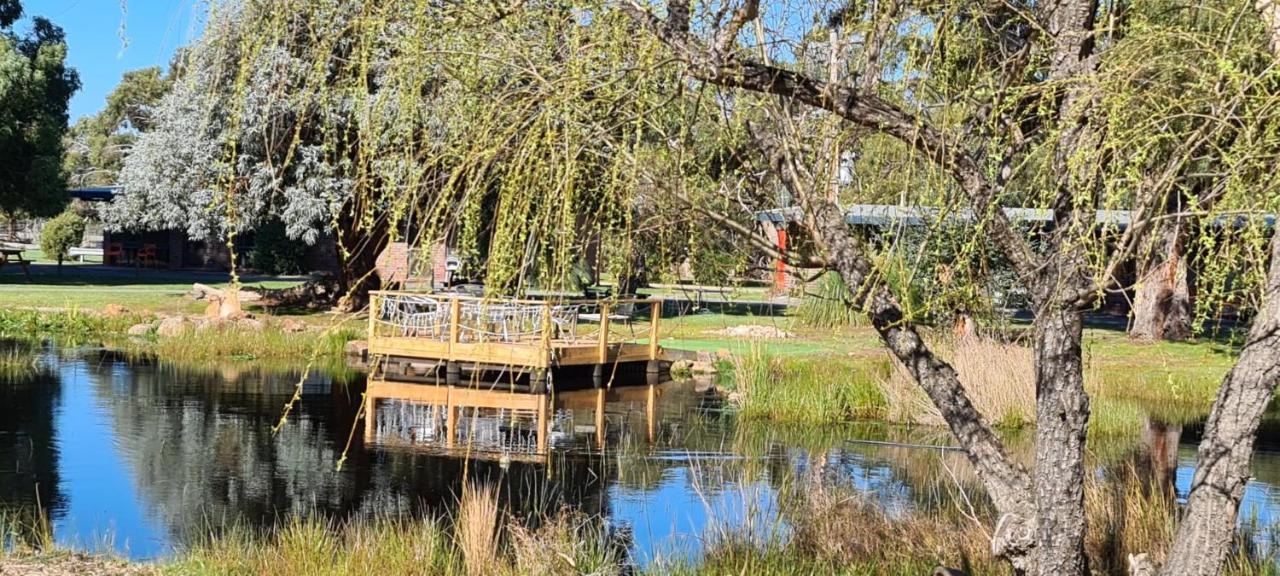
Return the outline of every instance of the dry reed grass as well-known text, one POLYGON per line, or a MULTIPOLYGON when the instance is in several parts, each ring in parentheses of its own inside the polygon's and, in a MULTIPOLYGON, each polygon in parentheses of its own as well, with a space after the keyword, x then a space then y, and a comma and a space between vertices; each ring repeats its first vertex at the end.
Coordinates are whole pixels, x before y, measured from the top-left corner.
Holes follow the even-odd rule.
POLYGON ((468 575, 485 575, 497 572, 499 564, 501 528, 501 511, 498 501, 497 489, 491 485, 480 485, 467 483, 464 487, 460 498, 455 525, 455 542, 463 557, 468 575))
MULTIPOLYGON (((1035 392, 1033 352, 1025 346, 972 337, 958 339, 940 348, 955 369, 963 386, 977 409, 988 421, 1005 428, 1016 428, 1035 423, 1035 392)), ((942 426, 946 425, 940 413, 904 366, 894 360, 891 375, 881 383, 889 408, 890 420, 942 426)))

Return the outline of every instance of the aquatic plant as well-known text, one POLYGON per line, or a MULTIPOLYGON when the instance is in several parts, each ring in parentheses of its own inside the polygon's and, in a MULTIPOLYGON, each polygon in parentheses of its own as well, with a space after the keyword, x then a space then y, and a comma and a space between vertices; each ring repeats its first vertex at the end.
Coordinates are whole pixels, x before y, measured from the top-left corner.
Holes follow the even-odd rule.
POLYGON ((752 342, 745 353, 733 357, 732 393, 744 418, 827 423, 862 418, 885 417, 887 404, 878 381, 888 362, 847 357, 782 356, 771 352, 759 342, 752 342))

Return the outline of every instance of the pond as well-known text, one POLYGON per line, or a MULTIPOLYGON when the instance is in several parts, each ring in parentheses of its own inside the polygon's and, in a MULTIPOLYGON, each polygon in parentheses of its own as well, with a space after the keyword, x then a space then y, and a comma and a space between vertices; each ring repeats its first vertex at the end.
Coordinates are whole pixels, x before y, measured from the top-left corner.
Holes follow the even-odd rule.
MULTIPOLYGON (((57 543, 96 551, 111 550, 135 560, 169 556, 197 535, 233 525, 264 528, 300 515, 363 519, 389 515, 447 514, 467 477, 495 482, 512 510, 545 511, 567 506, 602 516, 631 535, 637 562, 697 553, 703 536, 718 528, 767 531, 787 529, 777 519, 778 492, 801 477, 850 484, 893 511, 921 507, 950 507, 954 489, 977 486, 964 460, 942 431, 867 424, 822 428, 739 424, 714 393, 693 382, 560 395, 546 417, 547 438, 537 439, 537 415, 518 409, 461 410, 457 423, 464 432, 449 440, 440 435, 441 411, 427 404, 394 400, 378 402, 372 429, 359 416, 365 378, 359 374, 313 374, 302 380, 302 397, 278 431, 274 431, 301 375, 238 362, 208 369, 182 369, 149 362, 131 362, 101 350, 44 350, 40 372, 0 380, 0 511, 38 511, 49 519, 57 543)), ((1185 497, 1194 462, 1194 429, 1150 423, 1142 437, 1111 451, 1110 466, 1139 466, 1166 479, 1185 497)), ((1269 526, 1280 512, 1280 455, 1274 443, 1263 442, 1241 516, 1269 526)))

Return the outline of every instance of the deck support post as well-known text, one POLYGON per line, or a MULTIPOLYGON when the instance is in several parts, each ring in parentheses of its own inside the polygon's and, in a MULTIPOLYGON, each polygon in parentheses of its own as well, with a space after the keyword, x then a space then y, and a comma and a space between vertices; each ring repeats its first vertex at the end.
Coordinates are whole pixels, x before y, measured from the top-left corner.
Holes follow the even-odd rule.
POLYGON ((539 394, 548 394, 551 390, 551 371, 546 368, 535 368, 530 373, 530 387, 532 393, 539 394))
POLYGON ((452 361, 446 362, 446 384, 451 386, 460 384, 461 380, 461 368, 460 363, 452 361))
POLYGON ((592 380, 594 388, 601 388, 604 384, 604 364, 595 364, 593 370, 592 380))
POLYGON ((596 393, 594 421, 596 436, 597 449, 603 451, 605 447, 606 433, 605 406, 606 408, 606 391, 603 389, 598 389, 596 393))
POLYGON ((366 444, 371 444, 375 437, 377 421, 376 420, 376 414, 377 398, 366 393, 364 396, 364 416, 365 420, 364 439, 366 444))

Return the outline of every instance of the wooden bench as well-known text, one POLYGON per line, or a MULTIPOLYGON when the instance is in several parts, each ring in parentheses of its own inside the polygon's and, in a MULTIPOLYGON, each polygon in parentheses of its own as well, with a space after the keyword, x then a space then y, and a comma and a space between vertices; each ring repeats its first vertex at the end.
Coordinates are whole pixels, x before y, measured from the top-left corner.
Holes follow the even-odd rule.
POLYGON ((21 267, 28 281, 32 281, 29 270, 30 261, 26 260, 22 254, 24 250, 22 248, 8 247, 0 247, 0 269, 6 264, 16 264, 21 267))

